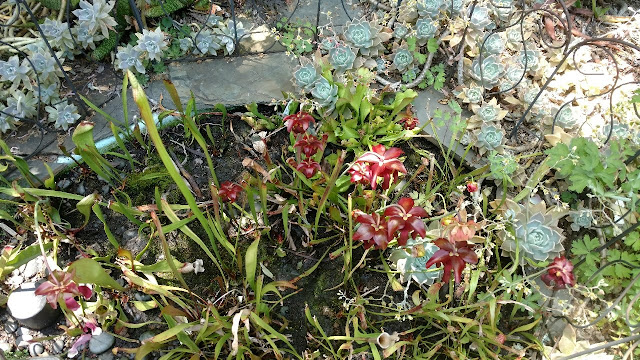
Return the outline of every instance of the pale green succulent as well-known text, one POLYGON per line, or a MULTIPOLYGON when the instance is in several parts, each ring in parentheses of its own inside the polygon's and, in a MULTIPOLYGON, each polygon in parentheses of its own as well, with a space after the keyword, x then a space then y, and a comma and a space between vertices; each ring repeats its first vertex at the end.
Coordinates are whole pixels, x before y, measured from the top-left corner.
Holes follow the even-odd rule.
POLYGON ((483 122, 493 122, 499 120, 500 113, 501 109, 500 106, 490 103, 486 103, 478 109, 477 114, 483 122))
POLYGON ((476 132, 477 140, 478 140, 476 146, 483 151, 480 151, 483 153, 488 150, 497 150, 502 144, 504 136, 504 132, 499 126, 495 125, 489 125, 487 126, 483 126, 476 132))
POLYGON ((408 35, 409 31, 409 29, 404 24, 400 23, 396 23, 394 26, 393 36, 399 39, 403 39, 408 35))
POLYGON ((117 23, 110 13, 115 5, 115 1, 106 2, 103 0, 93 0, 92 3, 85 0, 81 0, 79 4, 80 9, 74 10, 72 13, 78 17, 77 21, 78 25, 84 25, 90 34, 93 34, 100 31, 103 38, 109 38, 109 29, 117 26, 117 23))
POLYGON ((76 106, 72 104, 68 104, 66 100, 53 106, 48 106, 44 109, 49 113, 48 121, 54 123, 54 128, 59 129, 68 130, 69 126, 74 124, 80 117, 80 116, 77 112, 76 106))
POLYGON ((58 78, 62 76, 62 73, 57 65, 53 57, 49 52, 43 51, 32 54, 30 59, 34 69, 38 76, 38 80, 41 85, 48 82, 58 82, 58 78))
POLYGON ((373 57, 378 55, 384 52, 384 48, 383 43, 391 38, 391 34, 382 31, 383 27, 374 20, 372 21, 368 21, 363 18, 361 19, 355 19, 345 24, 343 28, 343 36, 347 44, 351 47, 357 50, 356 52, 364 56, 373 57))
POLYGON ((416 4, 418 13, 421 16, 428 16, 433 18, 437 18, 439 14, 445 3, 445 0, 418 0, 416 4))
POLYGON ((37 103, 38 99, 35 97, 31 91, 26 91, 26 93, 21 90, 14 90, 11 95, 7 100, 7 109, 9 109, 5 111, 13 115, 17 118, 28 118, 37 115, 37 103))
POLYGON ((603 138, 608 138, 610 131, 613 138, 623 139, 629 137, 631 134, 631 132, 628 124, 625 123, 615 122, 613 126, 613 130, 611 130, 611 124, 609 123, 602 127, 601 134, 603 138))
POLYGON ((546 208, 543 201, 529 209, 525 209, 518 214, 514 225, 515 235, 515 239, 508 237, 505 238, 501 247, 503 255, 508 255, 515 259, 517 250, 519 253, 519 262, 522 264, 526 263, 525 257, 537 262, 549 260, 559 256, 564 249, 562 243, 565 238, 561 229, 557 226, 558 218, 551 212, 545 212, 546 208))
POLYGON ((400 281, 405 282, 411 280, 415 281, 418 285, 422 285, 426 286, 431 285, 441 277, 442 271, 433 265, 428 270, 425 265, 428 261, 439 248, 432 243, 421 238, 407 240, 407 246, 396 249, 390 254, 390 259, 401 276, 400 281))
POLYGON ((479 57, 474 60, 471 67, 471 76, 482 84, 486 88, 490 89, 496 85, 504 73, 504 67, 497 55, 491 55, 483 57, 481 64, 479 57))
POLYGON ((501 180, 501 181, 509 179, 511 175, 515 173, 519 166, 518 162, 512 154, 508 152, 505 152, 501 154, 496 152, 497 151, 493 151, 489 154, 488 161, 489 159, 490 173, 491 171, 490 177, 496 180, 501 180))
POLYGON ((424 17, 417 20, 415 28, 416 28, 416 38, 425 42, 429 39, 434 37, 438 30, 438 23, 429 17, 424 17))
POLYGON ((72 35, 67 23, 63 23, 57 20, 53 20, 48 17, 40 26, 42 31, 50 45, 54 48, 56 48, 68 53, 74 49, 74 42, 72 38, 72 35))
POLYGON ((134 47, 129 44, 124 47, 118 47, 118 50, 116 54, 116 66, 120 69, 124 71, 130 70, 134 69, 140 73, 145 73, 145 69, 140 59, 141 53, 134 47))
POLYGON ((143 34, 135 33, 138 38, 138 42, 135 48, 139 52, 144 55, 150 60, 156 60, 161 61, 165 50, 168 48, 168 44, 165 38, 165 34, 161 30, 158 26, 154 31, 150 31, 146 29, 143 29, 143 34))
POLYGON ((311 64, 307 64, 299 67, 294 73, 295 84, 300 88, 305 91, 310 91, 313 87, 315 83, 318 78, 318 74, 316 68, 311 64))
POLYGON ((50 104, 55 101, 59 100, 59 91, 58 93, 59 84, 58 82, 54 82, 48 85, 42 83, 35 95, 39 96, 40 100, 43 104, 50 104))
POLYGON ((571 219, 571 229, 578 232, 582 228, 590 228, 593 223, 593 215, 592 210, 588 209, 581 209, 581 210, 570 212, 569 215, 571 219))
POLYGON ((505 21, 509 20, 509 18, 513 11, 513 0, 494 0, 491 2, 493 10, 500 20, 505 21))
POLYGON ((337 85, 333 85, 328 82, 325 78, 321 77, 316 81, 312 90, 311 89, 311 94, 321 107, 325 109, 325 113, 330 113, 334 108, 338 97, 337 95, 338 89, 337 85))
POLYGON ((489 54, 501 54, 505 49, 505 44, 500 33, 494 33, 486 36, 484 42, 483 47, 483 51, 489 54))
POLYGON ((218 42, 224 47, 225 55, 232 54, 235 50, 235 39, 237 38, 239 42, 242 38, 242 37, 246 35, 246 31, 243 26, 242 22, 237 22, 237 25, 233 20, 229 20, 226 25, 220 24, 216 27, 214 32, 218 35, 218 42))
POLYGON ((393 64, 398 71, 402 72, 407 70, 412 67, 413 62, 414 58, 411 52, 407 49, 403 48, 399 48, 393 55, 393 64))
POLYGON ((540 63, 540 53, 538 50, 528 49, 526 50, 521 50, 517 58, 517 62, 521 65, 526 69, 536 71, 539 69, 540 63))
POLYGON ((186 37, 178 40, 180 48, 182 51, 186 52, 190 51, 193 47, 194 45, 193 41, 191 37, 186 37))
POLYGON ((101 34, 97 34, 94 29, 91 29, 89 24, 82 22, 73 27, 72 30, 76 40, 80 43, 83 49, 89 48, 94 49, 96 48, 95 42, 102 40, 104 38, 101 34))
POLYGON ((0 132, 4 133, 15 128, 15 126, 18 122, 15 118, 11 116, 7 108, 4 104, 0 102, 0 132))
POLYGON ((464 0, 444 0, 443 9, 447 12, 451 14, 459 14, 462 10, 464 4, 464 0))
POLYGON ((517 65, 511 64, 505 74, 505 79, 500 85, 500 90, 502 91, 511 90, 515 88, 517 84, 519 84, 523 81, 524 77, 524 72, 523 68, 517 65))
POLYGON ((11 88, 15 89, 19 86, 21 82, 26 86, 30 86, 29 76, 28 75, 31 70, 30 64, 26 58, 21 63, 18 56, 16 55, 10 57, 7 61, 0 60, 0 81, 7 81, 12 83, 11 88))
POLYGON ((213 35, 210 30, 206 29, 198 32, 192 32, 190 37, 194 39, 194 54, 200 54, 205 55, 209 54, 213 55, 217 55, 217 51, 223 46, 217 41, 218 37, 213 35))
POLYGON ((466 97, 467 98, 469 103, 474 104, 480 103, 483 99, 483 89, 477 86, 471 86, 473 87, 466 88, 463 90, 466 97))
POLYGON ((482 30, 493 27, 492 25, 496 25, 491 21, 490 15, 490 11, 487 7, 481 6, 476 6, 474 9, 470 19, 471 26, 477 30, 482 30))
POLYGON ((560 110, 559 110, 555 117, 555 122, 556 126, 559 126, 565 128, 570 128, 574 127, 577 123, 578 119, 574 114, 573 108, 570 106, 566 106, 560 110))
POLYGON ((356 55, 352 49, 348 45, 338 44, 329 50, 329 63, 339 72, 343 72, 352 69, 355 59, 356 55))

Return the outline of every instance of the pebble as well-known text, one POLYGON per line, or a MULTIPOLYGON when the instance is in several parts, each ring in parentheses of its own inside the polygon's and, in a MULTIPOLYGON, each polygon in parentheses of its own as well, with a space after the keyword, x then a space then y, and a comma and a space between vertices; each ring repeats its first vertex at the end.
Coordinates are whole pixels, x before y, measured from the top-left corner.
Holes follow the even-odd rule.
POLYGON ((18 348, 24 348, 29 346, 30 342, 33 338, 33 336, 26 334, 25 335, 21 335, 16 338, 16 341, 15 339, 18 348))
POLYGON ((28 262, 22 274, 26 279, 32 278, 40 272, 44 270, 45 265, 42 256, 40 256, 28 262))
POLYGON ((138 301, 149 301, 152 299, 150 295, 140 292, 136 292, 134 295, 135 299, 138 301))
POLYGON ((126 231, 125 231, 123 235, 122 236, 125 241, 127 241, 132 239, 138 236, 138 231, 135 229, 130 229, 126 231))
POLYGON ((13 350, 13 345, 9 343, 5 342, 0 342, 0 350, 6 353, 7 352, 9 352, 13 350))
POLYGON ((57 309, 53 309, 46 301, 46 296, 35 295, 35 290, 38 284, 36 283, 23 283, 20 288, 12 292, 9 296, 7 302, 7 308, 12 316, 21 324, 29 328, 36 329, 42 329, 52 324, 58 318, 59 312, 57 309))
POLYGON ((81 183, 77 186, 76 193, 79 195, 85 195, 86 191, 84 184, 85 183, 81 183))
POLYGON ((44 353, 45 348, 44 347, 41 343, 33 343, 28 346, 29 353, 32 357, 36 357, 44 353))
POLYGON ((11 286, 15 288, 19 287, 20 285, 24 283, 25 280, 23 276, 21 275, 16 275, 7 279, 6 283, 11 286))
POLYGON ((96 354, 100 354, 110 349, 113 345, 115 341, 115 337, 107 332, 103 332, 100 334, 92 337, 89 342, 89 349, 92 353, 96 354))
POLYGON ((18 329, 18 324, 14 319, 10 318, 6 320, 4 327, 5 331, 10 334, 14 332, 18 329))
POLYGON ((53 352, 57 354, 57 353, 61 353, 64 350, 65 344, 64 340, 60 339, 59 339, 54 342, 53 341, 52 348, 53 352))
POLYGON ((71 180, 67 179, 63 179, 63 180, 57 182, 58 188, 61 190, 63 190, 67 188, 71 185, 71 180))
POLYGON ((110 186, 109 185, 105 185, 101 188, 101 192, 103 196, 107 196, 109 194, 110 190, 110 186))
POLYGON ((99 355, 98 358, 100 360, 113 360, 114 358, 114 356, 112 352, 106 352, 104 353, 99 355))
POLYGON ((153 332, 147 331, 143 333, 139 336, 139 341, 142 343, 147 340, 155 336, 155 335, 153 332))

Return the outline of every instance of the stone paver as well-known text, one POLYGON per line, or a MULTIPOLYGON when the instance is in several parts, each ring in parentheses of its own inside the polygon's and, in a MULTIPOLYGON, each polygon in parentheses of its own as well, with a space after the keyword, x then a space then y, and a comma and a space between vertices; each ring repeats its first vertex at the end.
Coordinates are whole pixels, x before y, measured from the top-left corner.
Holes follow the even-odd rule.
POLYGON ((289 16, 292 23, 297 22, 304 22, 308 21, 314 26, 317 20, 318 26, 325 26, 330 24, 334 26, 341 26, 352 19, 362 17, 364 13, 361 8, 354 4, 358 2, 357 0, 297 0, 291 1, 291 5, 285 7, 281 11, 282 16, 289 16))
POLYGON ((273 54, 254 55, 239 57, 230 57, 207 60, 200 62, 176 63, 169 65, 169 74, 182 100, 187 101, 192 91, 199 107, 215 105, 219 103, 234 106, 255 103, 269 103, 273 99, 282 98, 282 91, 289 92, 295 91, 291 78, 297 62, 283 53, 275 53, 273 54))
MULTIPOLYGON (((421 126, 428 124, 423 129, 426 134, 430 136, 429 141, 436 145, 440 143, 446 146, 451 143, 453 132, 450 121, 446 121, 435 118, 435 111, 439 108, 443 113, 448 112, 453 114, 453 110, 447 105, 439 102, 444 98, 441 93, 431 88, 418 92, 418 97, 413 101, 414 110, 421 126)), ((455 139, 453 143, 458 145, 453 148, 456 160, 460 160, 464 157, 465 164, 473 169, 477 169, 483 165, 475 161, 476 157, 475 151, 471 150, 464 156, 466 147, 458 143, 455 139)), ((467 111, 463 111, 462 116, 464 118, 471 116, 467 111)))

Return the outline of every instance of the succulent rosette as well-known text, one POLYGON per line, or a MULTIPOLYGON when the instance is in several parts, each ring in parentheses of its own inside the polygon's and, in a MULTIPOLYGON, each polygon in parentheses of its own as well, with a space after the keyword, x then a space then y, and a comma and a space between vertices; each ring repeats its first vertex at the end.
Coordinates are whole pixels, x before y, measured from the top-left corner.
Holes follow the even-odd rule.
POLYGON ((343 36, 345 40, 352 48, 357 49, 358 54, 368 57, 375 57, 384 52, 384 48, 383 43, 389 40, 392 36, 391 30, 383 28, 376 19, 368 21, 363 18, 359 19, 355 19, 347 23, 343 28, 343 36))
POLYGON ((158 26, 154 31, 150 31, 144 28, 142 34, 136 33, 137 38, 138 36, 138 42, 135 48, 139 52, 147 55, 148 59, 152 60, 156 60, 161 61, 164 51, 168 49, 168 44, 165 39, 165 35, 158 26))
POLYGON ((334 109, 337 98, 338 87, 329 83, 325 78, 320 77, 320 78, 314 85, 311 91, 311 94, 321 107, 325 108, 325 112, 330 112, 334 109))
POLYGON ((425 41, 429 39, 434 37, 438 30, 438 23, 430 17, 419 18, 416 24, 416 37, 418 40, 425 41))
POLYGON ((516 57, 518 64, 522 65, 525 69, 533 71, 537 71, 540 67, 540 51, 532 49, 521 50, 519 55, 516 57))
POLYGON ((478 148, 481 155, 487 151, 498 150, 501 148, 504 138, 504 132, 499 125, 487 125, 489 126, 484 126, 474 132, 477 138, 477 141, 476 145, 478 148))
POLYGON ((536 204, 529 204, 527 208, 523 208, 521 212, 516 215, 516 221, 514 225, 515 237, 506 236, 501 247, 503 255, 507 255, 515 259, 517 251, 519 254, 519 260, 522 265, 526 262, 525 257, 536 262, 545 261, 559 256, 564 249, 562 243, 565 237, 562 233, 562 231, 557 225, 558 219, 564 215, 563 211, 553 210, 547 211, 545 203, 542 201, 536 204))
POLYGON ((427 262, 439 248, 432 243, 423 238, 416 238, 415 240, 409 239, 406 247, 396 249, 391 253, 390 258, 395 267, 400 273, 400 282, 406 282, 413 279, 417 284, 427 286, 432 284, 441 277, 442 271, 438 269, 433 264, 428 270, 425 266, 427 262))
POLYGON ((488 35, 484 38, 483 49, 486 53, 491 54, 501 54, 505 50, 506 46, 504 41, 499 33, 493 33, 488 35))
POLYGON ((483 30, 489 28, 491 28, 495 26, 492 21, 490 17, 490 11, 488 7, 482 6, 476 6, 474 9, 472 14, 470 18, 470 23, 472 27, 477 30, 483 30))
POLYGON ((445 0, 418 0, 416 4, 417 9, 419 16, 427 16, 435 18, 439 15, 440 11, 445 5, 445 0))
POLYGON ((310 63, 305 65, 304 65, 297 68, 294 73, 294 79, 296 86, 305 91, 311 91, 319 77, 316 68, 310 63))
POLYGON ((505 21, 509 20, 509 18, 513 10, 513 0, 494 0, 490 2, 493 10, 500 20, 505 21))
POLYGON ((405 38, 408 34, 409 30, 406 25, 405 25, 401 23, 397 23, 394 25, 393 36, 396 38, 401 39, 405 38))
POLYGON ((408 49, 403 48, 399 48, 393 55, 393 65, 398 71, 403 72, 409 69, 413 66, 414 57, 408 49))
POLYGON ((570 106, 565 106, 558 111, 555 116, 555 126, 559 126, 563 128, 568 129, 573 127, 577 124, 578 118, 574 112, 574 108, 570 106))
POLYGON ((352 69, 356 56, 354 52, 349 46, 342 44, 338 43, 333 47, 329 51, 329 62, 333 67, 336 71, 341 72, 352 69))
POLYGON ((504 66, 497 55, 491 55, 482 57, 482 62, 480 62, 480 57, 476 58, 472 63, 470 76, 480 82, 484 87, 489 89, 494 87, 498 82, 504 73, 504 66))
POLYGON ((593 212, 589 209, 580 209, 580 210, 569 213, 569 216, 571 220, 571 230, 578 231, 582 228, 590 228, 593 223, 593 212))

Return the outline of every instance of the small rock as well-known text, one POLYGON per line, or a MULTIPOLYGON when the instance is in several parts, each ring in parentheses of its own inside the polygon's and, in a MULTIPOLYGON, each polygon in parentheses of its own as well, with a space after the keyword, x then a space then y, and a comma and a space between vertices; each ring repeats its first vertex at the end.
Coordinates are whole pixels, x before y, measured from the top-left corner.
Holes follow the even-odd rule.
POLYGON ((58 188, 61 190, 63 190, 69 187, 71 184, 72 183, 71 180, 67 179, 60 180, 62 181, 57 182, 58 188))
POLYGON ((57 339, 52 345, 52 349, 55 354, 60 353, 64 350, 65 344, 64 340, 61 339, 57 339))
POLYGON ((33 343, 28 346, 29 353, 32 357, 36 357, 44 353, 45 348, 44 347, 41 343, 33 343))
POLYGON ((28 264, 25 264, 21 265, 18 269, 18 274, 19 274, 23 273, 27 265, 28 264))
POLYGON ((135 299, 138 301, 149 301, 152 299, 150 295, 140 292, 136 292, 134 295, 135 299))
POLYGON ((17 334, 20 335, 31 335, 31 331, 26 327, 20 327, 17 334))
POLYGON ((142 343, 147 340, 155 336, 155 335, 153 332, 147 331, 143 333, 139 336, 139 341, 142 343))
POLYGON ((14 291, 8 296, 7 307, 11 315, 21 324, 32 329, 42 329, 52 324, 58 317, 59 313, 57 309, 53 309, 46 301, 46 296, 35 295, 35 290, 39 284, 35 283, 23 283, 20 288, 14 291))
POLYGON ((0 350, 6 353, 7 352, 9 352, 13 350, 13 345, 9 343, 5 342, 0 342, 0 350))
POLYGON ((59 357, 55 356, 39 356, 37 357, 33 357, 28 360, 62 360, 59 357))
POLYGON ((26 279, 32 278, 33 277, 41 271, 43 271, 45 266, 42 256, 40 256, 28 262, 22 274, 26 279))
POLYGON ((12 287, 15 288, 19 287, 22 283, 23 284, 25 279, 24 278, 22 275, 16 275, 7 279, 6 283, 12 287))
POLYGON ((10 318, 6 320, 4 327, 5 331, 10 334, 14 332, 18 329, 18 324, 14 319, 10 318))
POLYGON ((98 358, 100 360, 113 360, 114 358, 114 356, 112 352, 106 352, 104 353, 99 355, 98 358))
POLYGON ((85 195, 86 191, 84 184, 85 183, 81 183, 77 186, 76 193, 79 195, 85 195))
POLYGON ((110 186, 109 185, 105 185, 101 188, 101 192, 103 196, 105 196, 109 194, 110 190, 110 186))
POLYGON ((126 231, 125 231, 123 235, 122 236, 125 241, 127 241, 133 239, 138 236, 138 231, 135 229, 130 229, 126 231))
POLYGON ((96 354, 100 354, 110 349, 113 345, 115 341, 114 336, 106 332, 103 332, 100 334, 92 337, 89 342, 89 349, 92 353, 96 354))
POLYGON ((26 334, 25 335, 21 335, 16 338, 16 341, 15 339, 18 348, 25 348, 29 346, 30 342, 33 338, 33 336, 26 334))

